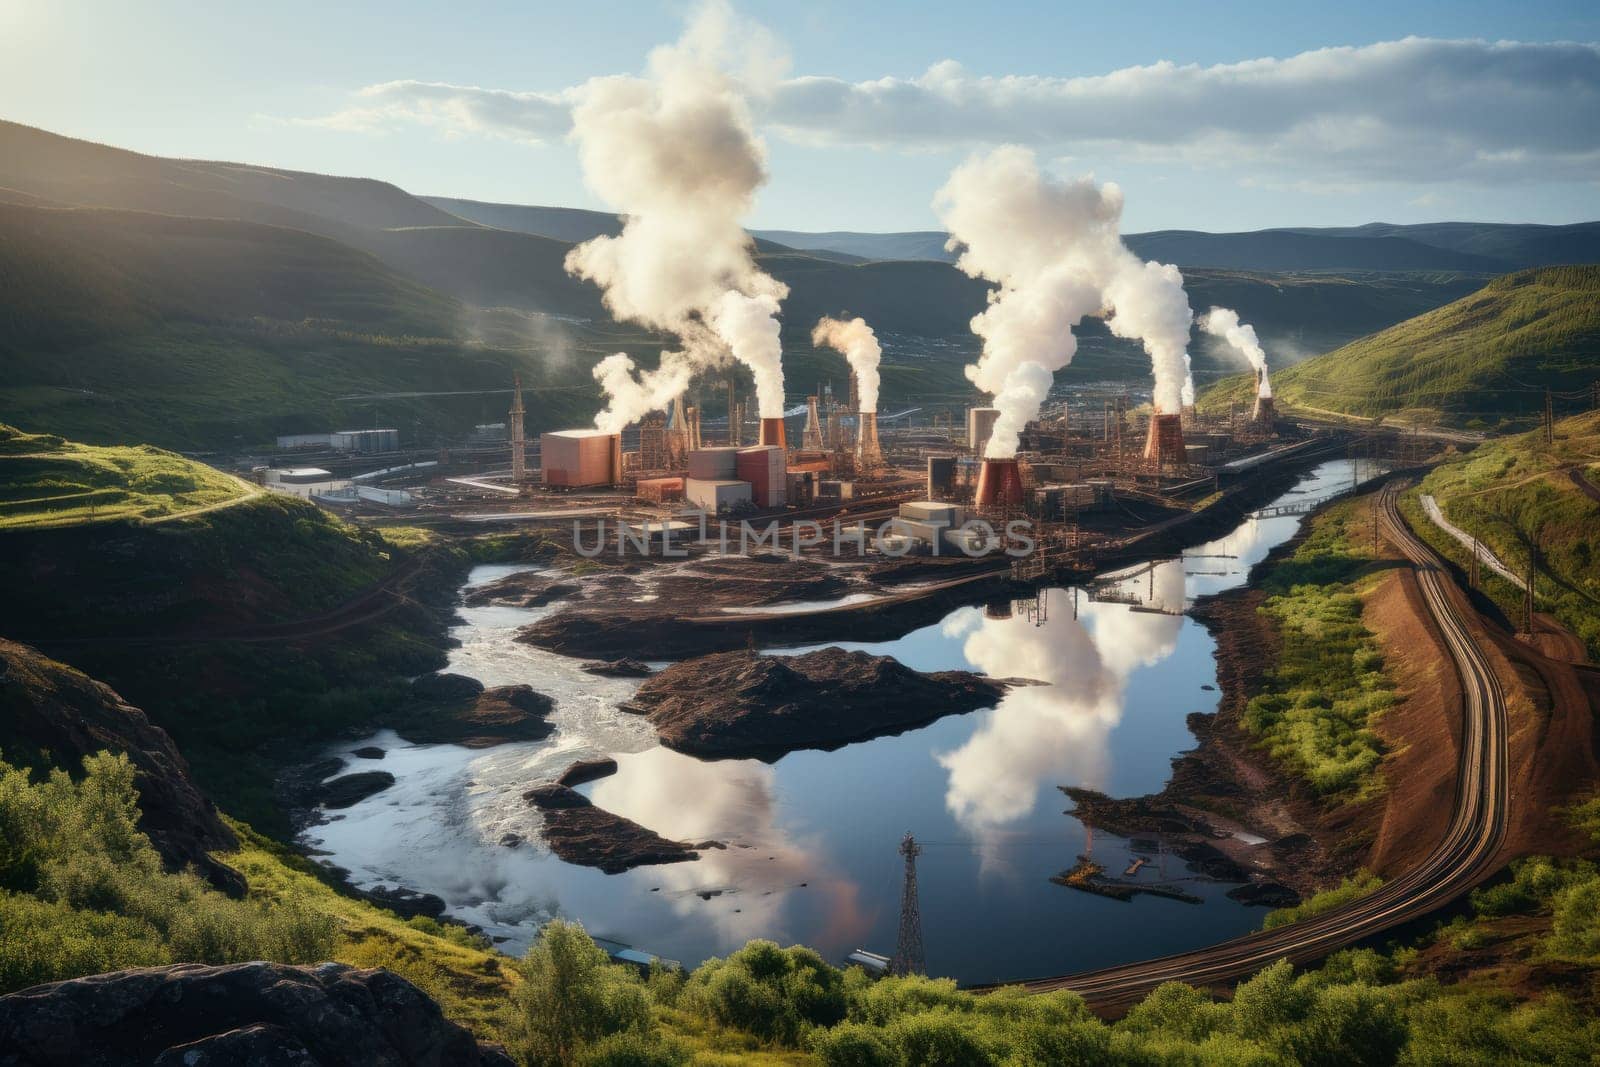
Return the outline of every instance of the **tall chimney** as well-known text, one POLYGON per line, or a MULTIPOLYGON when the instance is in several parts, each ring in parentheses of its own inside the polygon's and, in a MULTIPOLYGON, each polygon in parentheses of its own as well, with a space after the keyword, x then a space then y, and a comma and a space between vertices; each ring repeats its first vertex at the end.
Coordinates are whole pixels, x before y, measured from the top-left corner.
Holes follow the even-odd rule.
POLYGON ((818 405, 820 399, 815 395, 807 397, 807 419, 803 430, 802 443, 802 448, 809 451, 819 451, 824 448, 821 424, 818 405))
POLYGON ((508 431, 511 450, 511 478, 513 483, 521 483, 526 479, 525 451, 526 444, 524 419, 525 412, 519 374, 514 374, 513 402, 509 411, 509 426, 508 431))
POLYGON ((1275 410, 1272 396, 1257 394, 1252 415, 1252 420, 1257 430, 1272 433, 1275 429, 1275 410))
POLYGON ((883 467, 883 458, 878 436, 875 411, 863 411, 858 414, 859 426, 856 448, 856 462, 858 472, 872 471, 883 467))
POLYGON ((761 418, 759 445, 786 447, 786 438, 784 420, 780 415, 779 417, 761 418))
POLYGON ((1000 510, 1021 506, 1025 497, 1018 463, 1015 458, 983 459, 975 495, 975 505, 981 510, 1000 510))
POLYGON ((1180 415, 1156 412, 1151 417, 1143 459, 1159 467, 1176 467, 1185 465, 1187 461, 1180 415))

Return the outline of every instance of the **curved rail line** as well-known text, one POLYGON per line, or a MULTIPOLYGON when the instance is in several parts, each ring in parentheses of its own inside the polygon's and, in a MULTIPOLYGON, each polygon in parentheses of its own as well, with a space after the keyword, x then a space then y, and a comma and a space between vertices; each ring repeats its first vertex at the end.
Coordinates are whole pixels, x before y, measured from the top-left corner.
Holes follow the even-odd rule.
POLYGON ((1507 823, 1508 790, 1507 717, 1502 686, 1469 631, 1450 589, 1450 580, 1431 550, 1408 529, 1394 505, 1399 490, 1391 484, 1383 489, 1380 503, 1391 539, 1413 563, 1425 601, 1444 638, 1461 679, 1464 696, 1462 746, 1453 816, 1444 837, 1422 862, 1369 895, 1336 910, 1269 931, 1258 932, 1207 947, 1155 959, 1076 974, 1015 982, 1036 993, 1067 988, 1078 993, 1099 1009, 1131 1005, 1164 981, 1180 981, 1199 986, 1214 986, 1242 979, 1282 958, 1301 965, 1319 960, 1332 952, 1435 911, 1492 875, 1507 823))

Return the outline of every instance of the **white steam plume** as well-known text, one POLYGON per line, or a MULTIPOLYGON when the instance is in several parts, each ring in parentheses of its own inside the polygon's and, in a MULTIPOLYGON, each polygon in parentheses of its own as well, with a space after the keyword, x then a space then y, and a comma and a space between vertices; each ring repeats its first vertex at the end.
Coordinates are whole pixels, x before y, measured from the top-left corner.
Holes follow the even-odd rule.
POLYGON ((579 89, 572 130, 588 186, 626 218, 620 235, 597 237, 571 250, 565 269, 602 287, 606 307, 618 318, 677 335, 682 350, 662 354, 662 370, 635 375, 633 366, 610 356, 595 372, 609 400, 596 425, 617 427, 671 403, 696 371, 724 364, 730 355, 753 371, 763 418, 782 414, 783 380, 776 314, 788 288, 756 267, 751 240, 740 223, 766 178, 764 146, 754 131, 746 102, 724 69, 735 27, 725 4, 703 5, 679 41, 651 52, 647 77, 595 77, 579 89))
POLYGON ((824 316, 817 322, 812 334, 812 345, 831 347, 843 354, 856 376, 861 411, 877 412, 880 382, 879 371, 881 347, 871 326, 861 316, 847 321, 824 316))
POLYGON ((1070 364, 1076 350, 1075 328, 1084 316, 1102 316, 1116 336, 1141 340, 1153 363, 1156 408, 1176 413, 1184 402, 1188 373, 1186 349, 1192 314, 1176 267, 1140 260, 1122 244, 1119 229, 1123 199, 1114 182, 1099 186, 1091 179, 1058 180, 1042 173, 1031 150, 1016 146, 1004 146, 961 163, 935 198, 935 207, 951 236, 950 247, 962 249, 958 265, 966 274, 998 283, 987 309, 972 320, 972 330, 983 339, 983 355, 965 373, 979 389, 994 395, 1000 415, 986 451, 991 458, 1014 455, 1022 427, 1036 416, 1047 395, 1054 372, 1070 364))
POLYGON ((1213 307, 1198 320, 1201 329, 1209 334, 1223 338, 1235 349, 1244 355, 1257 374, 1259 380, 1258 395, 1271 398, 1272 394, 1265 354, 1252 325, 1241 323, 1237 311, 1221 307, 1213 307))

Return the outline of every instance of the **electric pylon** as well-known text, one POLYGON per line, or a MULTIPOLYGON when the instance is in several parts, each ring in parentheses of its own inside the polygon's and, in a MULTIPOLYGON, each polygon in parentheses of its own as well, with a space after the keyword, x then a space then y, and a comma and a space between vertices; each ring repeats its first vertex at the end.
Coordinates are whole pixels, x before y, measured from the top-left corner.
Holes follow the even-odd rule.
POLYGON ((922 851, 908 830, 898 850, 905 859, 905 868, 896 953, 892 962, 892 970, 897 975, 920 974, 925 972, 925 965, 916 872, 916 858, 922 851))

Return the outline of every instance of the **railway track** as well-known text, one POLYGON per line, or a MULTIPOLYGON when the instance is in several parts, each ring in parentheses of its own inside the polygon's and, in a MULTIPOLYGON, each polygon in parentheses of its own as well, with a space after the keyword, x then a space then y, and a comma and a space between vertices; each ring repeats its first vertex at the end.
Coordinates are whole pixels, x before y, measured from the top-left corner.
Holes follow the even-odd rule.
POLYGON ((1494 870, 1507 823, 1508 790, 1507 717, 1501 684, 1469 631, 1448 576, 1436 555, 1407 528, 1396 507, 1397 486, 1383 488, 1379 506, 1390 538, 1413 563, 1425 603, 1438 626, 1461 679, 1464 694, 1462 748, 1453 815, 1445 836, 1422 862, 1369 895, 1333 911, 1269 931, 1250 934, 1209 947, 1127 965, 1015 983, 1037 992, 1065 989, 1079 993, 1100 1010, 1128 1007, 1165 981, 1179 981, 1207 988, 1240 980, 1283 958, 1300 966, 1435 911, 1485 880, 1494 870))

